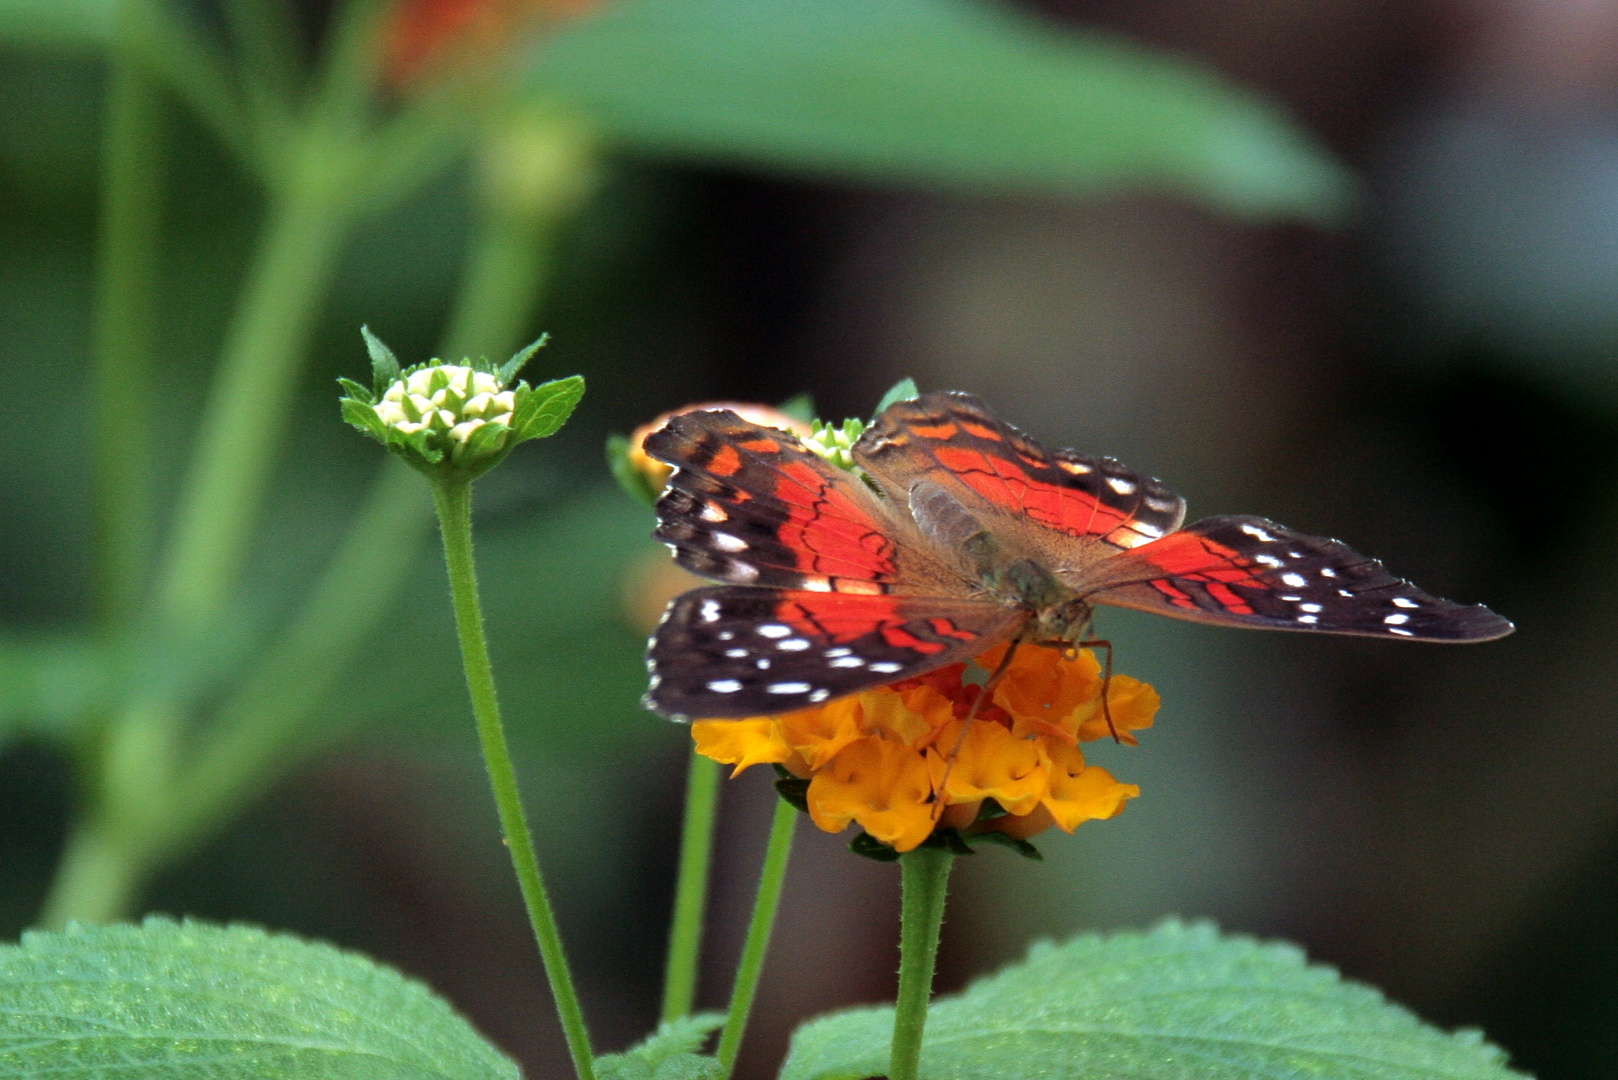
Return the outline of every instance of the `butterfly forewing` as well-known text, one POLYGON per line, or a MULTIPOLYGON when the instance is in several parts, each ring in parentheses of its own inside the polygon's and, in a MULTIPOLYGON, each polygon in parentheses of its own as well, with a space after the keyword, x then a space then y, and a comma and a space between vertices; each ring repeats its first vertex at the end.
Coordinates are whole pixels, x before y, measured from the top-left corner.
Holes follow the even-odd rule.
POLYGON ((828 593, 717 585, 688 592, 674 599, 650 645, 648 705, 664 714, 685 717, 740 717, 774 714, 810 706, 871 686, 892 682, 971 657, 1010 637, 1025 619, 1019 611, 983 602, 945 598, 828 593))
POLYGON ((659 523, 654 536, 674 546, 678 562, 693 572, 732 583, 788 588, 886 592, 899 580, 895 540, 874 495, 851 476, 811 453, 790 433, 751 424, 730 411, 706 411, 676 416, 645 440, 648 454, 677 467, 657 505, 659 523))
POLYGON ((1510 633, 1512 624, 1481 605, 1467 606, 1436 598, 1388 572, 1382 564, 1337 541, 1298 533, 1257 516, 1228 516, 1203 520, 1156 542, 1107 559, 1087 572, 1091 579, 1072 582, 1083 593, 1105 582, 1126 582, 1093 592, 1092 600, 1201 622, 1247 627, 1321 632, 1443 642, 1484 641, 1510 633))
POLYGON ((889 406, 855 446, 854 457, 880 481, 892 499, 900 499, 919 478, 946 485, 996 517, 1055 533, 1039 544, 1060 558, 1075 540, 1096 540, 1117 549, 1130 549, 1154 541, 1179 527, 1186 512, 1183 500, 1162 484, 1110 458, 1085 456, 1070 450, 1049 451, 1018 429, 994 417, 976 397, 958 393, 933 393, 889 406))

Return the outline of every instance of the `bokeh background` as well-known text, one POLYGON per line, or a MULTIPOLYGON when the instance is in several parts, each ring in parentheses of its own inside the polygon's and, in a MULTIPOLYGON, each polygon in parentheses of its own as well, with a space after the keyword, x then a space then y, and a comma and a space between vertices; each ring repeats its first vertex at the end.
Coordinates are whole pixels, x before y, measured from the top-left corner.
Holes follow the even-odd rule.
MULTIPOLYGON (((1165 707, 1139 748, 1100 746, 1095 756, 1144 794, 1118 819, 1043 838, 1041 865, 992 849, 961 863, 944 932, 941 990, 1018 956, 1032 939, 1190 915, 1256 935, 1286 937, 1439 1024, 1481 1026, 1524 1068, 1548 1079, 1609 1076, 1618 1068, 1618 555, 1618 3, 1608 0, 1047 1, 1015 5, 1059 32, 1106 29, 1195 60, 1282 107, 1353 173, 1359 198, 1335 224, 1252 220, 1143 183, 1074 198, 978 184, 971 192, 630 152, 609 154, 594 197, 567 233, 549 293, 529 329, 553 334, 534 371, 587 376, 589 395, 561 436, 526 448, 480 485, 477 521, 495 652, 528 801, 598 1046, 625 1047, 655 1021, 687 734, 638 708, 645 620, 666 580, 648 511, 612 486, 600 446, 663 409, 710 398, 774 402, 807 391, 824 418, 864 415, 895 380, 973 392, 1046 443, 1116 456, 1185 493, 1193 514, 1254 513, 1350 542, 1437 594, 1490 604, 1520 626, 1511 639, 1467 649, 1227 631, 1108 611, 1119 669, 1158 685, 1165 707)), ((346 736, 295 766, 244 814, 161 870, 140 908, 254 922, 358 947, 432 983, 537 1077, 565 1075, 566 1059, 497 830, 456 665, 441 567, 425 545, 395 614, 324 710, 346 736)), ((89 499, 82 383, 90 347, 104 63, 94 51, 20 36, 0 57, 0 610, 9 639, 63 642, 52 670, 0 663, 9 696, 40 682, 74 694, 73 628, 86 619, 89 499)), ((445 320, 472 217, 466 169, 455 167, 353 237, 322 313, 287 456, 241 600, 244 626, 274 626, 332 546, 376 463, 376 448, 339 424, 332 379, 365 370, 356 326, 369 322, 407 360, 431 354, 445 320)), ((159 311, 162 491, 173 492, 259 214, 260 195, 208 133, 175 106, 159 311)), ((804 821, 743 1071, 768 1076, 798 1020, 893 994, 898 871, 856 858, 804 821)), ((78 781, 47 716, 0 721, 0 933, 12 938, 35 919, 64 839, 78 781)), ((753 772, 726 785, 702 1001, 723 1003, 771 813, 768 777, 753 772)), ((325 7, 310 1, 298 16, 315 41, 325 7)))

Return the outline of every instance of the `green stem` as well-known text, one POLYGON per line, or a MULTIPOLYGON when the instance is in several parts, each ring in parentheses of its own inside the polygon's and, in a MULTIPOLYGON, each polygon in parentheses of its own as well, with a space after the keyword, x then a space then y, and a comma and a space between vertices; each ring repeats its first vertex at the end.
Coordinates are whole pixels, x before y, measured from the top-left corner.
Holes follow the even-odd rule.
POLYGON ((924 1033, 945 904, 947 882, 954 856, 939 849, 917 848, 901 856, 902 882, 901 962, 888 1080, 917 1080, 924 1033))
POLYGON ((593 1059, 584 1020, 567 964, 558 928, 552 914, 522 804, 504 732, 483 626, 472 547, 471 483, 458 480, 438 480, 433 484, 465 673, 485 759, 505 839, 527 908, 579 1080, 594 1080, 593 1059))
POLYGON ((757 893, 723 1031, 716 1053, 726 1080, 732 1073, 759 983, 784 883, 798 811, 785 801, 778 799, 757 893))
POLYGON ((151 369, 157 270, 162 211, 163 121, 161 95, 149 77, 129 57, 115 54, 111 66, 103 155, 92 444, 94 487, 94 585, 97 613, 104 627, 125 625, 138 606, 144 582, 153 521, 151 484, 152 446, 151 369))
POLYGON ((268 221, 227 337, 176 511, 172 542, 158 594, 161 613, 174 625, 197 630, 224 610, 261 509, 320 302, 332 276, 351 214, 340 187, 351 163, 345 150, 313 137, 300 148, 296 181, 276 191, 268 221))
POLYGON ((102 923, 112 921, 126 914, 130 898, 138 888, 144 869, 140 858, 120 832, 111 829, 101 816, 93 814, 77 820, 71 830, 49 892, 36 924, 45 929, 60 929, 73 920, 102 923))
POLYGON ((661 1019, 664 1023, 688 1016, 693 1007, 696 993, 714 830, 720 787, 720 764, 692 750, 688 771, 677 884, 665 974, 661 1019))

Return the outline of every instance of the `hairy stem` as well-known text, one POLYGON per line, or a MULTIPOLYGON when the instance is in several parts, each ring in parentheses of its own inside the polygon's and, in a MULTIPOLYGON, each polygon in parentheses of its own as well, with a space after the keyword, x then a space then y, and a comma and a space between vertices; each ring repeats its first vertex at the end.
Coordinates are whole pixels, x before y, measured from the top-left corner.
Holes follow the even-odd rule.
POLYGON ((115 53, 110 72, 103 154, 92 439, 93 471, 93 576, 97 615, 104 628, 124 626, 136 611, 144 584, 152 531, 152 400, 150 388, 157 278, 157 252, 161 229, 164 150, 162 100, 158 87, 133 60, 115 53))
POLYGON ((889 1073, 889 1080, 917 1080, 924 1033, 945 904, 947 882, 954 856, 939 849, 917 848, 901 856, 902 884, 901 960, 889 1073))
POLYGON ((677 884, 666 966, 661 1021, 666 1022, 686 1017, 693 1008, 697 985, 715 821, 719 797, 720 764, 693 751, 689 762, 677 884))
POLYGON ((778 799, 755 902, 734 984, 726 1020, 716 1054, 726 1080, 732 1073, 758 987, 785 879, 798 811, 786 802, 778 799))
POLYGON ((438 512, 463 663, 477 727, 505 839, 528 912, 579 1080, 594 1079, 593 1059, 588 1034, 542 878, 504 732, 484 630, 473 556, 470 482, 445 479, 434 483, 435 502, 438 512))

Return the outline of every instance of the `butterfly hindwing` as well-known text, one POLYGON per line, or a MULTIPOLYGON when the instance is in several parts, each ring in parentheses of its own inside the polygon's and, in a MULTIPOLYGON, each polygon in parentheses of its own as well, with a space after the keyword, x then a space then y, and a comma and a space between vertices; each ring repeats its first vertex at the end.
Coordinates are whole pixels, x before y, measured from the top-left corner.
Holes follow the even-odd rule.
POLYGON ((673 546, 680 564, 700 575, 737 584, 829 591, 844 589, 876 593, 887 592, 898 579, 896 541, 875 496, 850 474, 835 468, 802 446, 791 433, 755 425, 726 410, 679 414, 645 440, 647 454, 677 467, 657 505, 659 523, 654 536, 673 546))
POLYGON ((769 715, 812 706, 841 695, 910 677, 978 654, 1013 635, 1027 616, 1018 610, 980 601, 945 598, 813 592, 742 586, 716 586, 691 590, 672 601, 650 644, 648 706, 666 715, 701 718, 769 715))
POLYGON ((1200 622, 1259 628, 1310 631, 1443 642, 1486 641, 1511 632, 1512 624, 1481 605, 1468 606, 1433 597, 1387 571, 1382 564, 1339 542, 1292 531, 1261 517, 1228 516, 1206 519, 1151 544, 1111 557, 1093 568, 1096 581, 1121 581, 1094 593, 1091 600, 1200 622))
POLYGON ((983 504, 1008 518, 1060 534, 1040 546, 1059 549, 1073 540, 1097 540, 1116 549, 1131 549, 1158 539, 1181 526, 1185 501, 1162 484, 1109 458, 1086 456, 1070 450, 1049 451, 1015 427, 994 417, 977 397, 959 393, 933 393, 893 404, 880 415, 853 450, 856 460, 876 476, 894 499, 923 476, 967 491, 967 500, 983 504))

